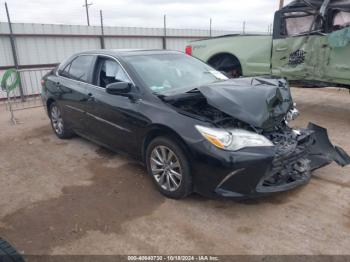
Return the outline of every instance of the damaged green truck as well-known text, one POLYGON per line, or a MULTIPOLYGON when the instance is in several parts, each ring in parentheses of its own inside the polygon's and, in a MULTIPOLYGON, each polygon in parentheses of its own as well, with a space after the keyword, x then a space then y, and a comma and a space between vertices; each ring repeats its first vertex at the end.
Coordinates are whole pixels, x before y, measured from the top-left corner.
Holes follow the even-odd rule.
POLYGON ((229 35, 192 42, 186 49, 186 53, 190 54, 211 65, 218 70, 222 71, 231 77, 267 75, 286 77, 293 85, 302 86, 337 86, 350 88, 350 0, 296 0, 275 13, 273 35, 229 35))

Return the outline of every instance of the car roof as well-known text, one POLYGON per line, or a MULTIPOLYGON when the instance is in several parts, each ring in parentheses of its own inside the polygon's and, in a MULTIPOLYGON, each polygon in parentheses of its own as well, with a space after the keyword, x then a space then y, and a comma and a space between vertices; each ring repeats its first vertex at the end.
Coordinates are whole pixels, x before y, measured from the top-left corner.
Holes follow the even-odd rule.
POLYGON ((85 51, 78 54, 95 54, 108 55, 116 57, 132 56, 141 55, 148 55, 169 54, 184 54, 183 52, 170 50, 152 49, 95 49, 97 50, 93 50, 85 51))

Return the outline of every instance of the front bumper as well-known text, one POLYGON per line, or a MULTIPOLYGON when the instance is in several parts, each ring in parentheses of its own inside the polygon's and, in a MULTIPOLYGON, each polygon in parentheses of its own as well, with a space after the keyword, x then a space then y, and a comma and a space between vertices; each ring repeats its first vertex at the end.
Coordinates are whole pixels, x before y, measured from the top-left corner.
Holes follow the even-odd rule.
MULTIPOLYGON (((311 171, 328 164, 339 157, 339 155, 331 157, 329 152, 334 152, 337 147, 333 147, 330 143, 325 143, 325 141, 329 141, 327 133, 321 128, 315 125, 309 125, 309 129, 304 129, 293 146, 277 147, 255 147, 247 148, 234 152, 230 152, 221 150, 204 141, 194 145, 191 148, 195 161, 193 161, 193 176, 195 191, 205 196, 210 197, 252 198, 264 196, 293 189, 297 187, 305 184, 311 179, 311 171), (327 134, 325 137, 320 137, 320 133, 327 134)), ((342 164, 350 164, 350 158, 344 151, 341 157, 344 161, 342 164)))

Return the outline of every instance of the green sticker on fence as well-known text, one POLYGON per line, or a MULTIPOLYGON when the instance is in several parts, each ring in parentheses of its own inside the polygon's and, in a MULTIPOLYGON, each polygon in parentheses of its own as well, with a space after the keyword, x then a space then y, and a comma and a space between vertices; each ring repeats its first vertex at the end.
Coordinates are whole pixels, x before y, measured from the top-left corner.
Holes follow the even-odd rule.
POLYGON ((14 69, 9 69, 7 70, 6 70, 1 81, 1 88, 3 91, 7 91, 9 92, 15 89, 19 86, 20 80, 20 76, 18 72, 14 69))

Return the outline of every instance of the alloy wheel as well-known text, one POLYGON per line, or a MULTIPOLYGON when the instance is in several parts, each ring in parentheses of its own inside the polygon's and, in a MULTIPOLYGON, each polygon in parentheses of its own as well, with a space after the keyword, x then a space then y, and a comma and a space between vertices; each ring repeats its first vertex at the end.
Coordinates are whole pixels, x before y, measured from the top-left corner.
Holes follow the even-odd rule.
POLYGON ((157 182, 164 190, 171 191, 176 191, 180 187, 182 179, 182 171, 180 162, 178 158, 174 152, 170 149, 168 147, 159 145, 154 148, 150 156, 150 161, 152 174, 157 182))
POLYGON ((63 134, 64 130, 63 120, 61 114, 61 113, 59 109, 55 104, 51 109, 51 117, 52 125, 56 133, 60 135, 63 134))

